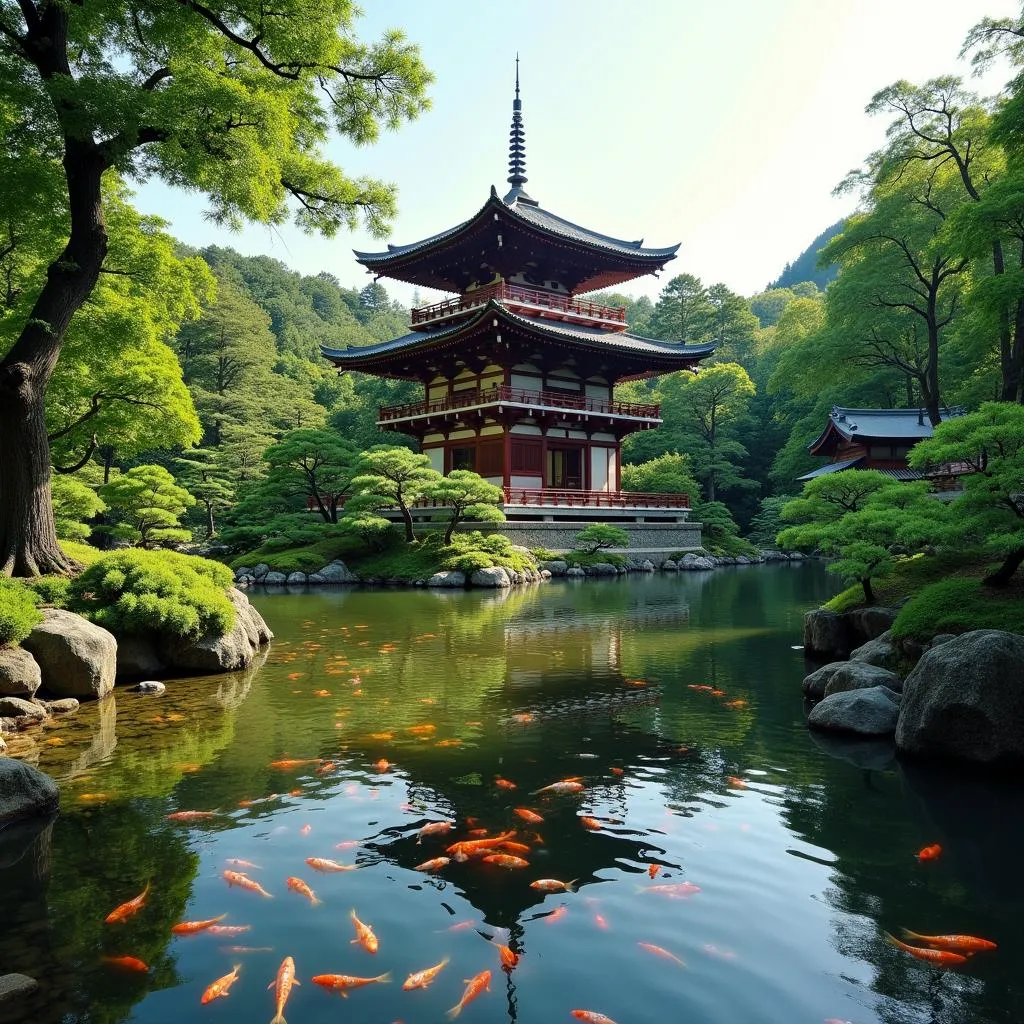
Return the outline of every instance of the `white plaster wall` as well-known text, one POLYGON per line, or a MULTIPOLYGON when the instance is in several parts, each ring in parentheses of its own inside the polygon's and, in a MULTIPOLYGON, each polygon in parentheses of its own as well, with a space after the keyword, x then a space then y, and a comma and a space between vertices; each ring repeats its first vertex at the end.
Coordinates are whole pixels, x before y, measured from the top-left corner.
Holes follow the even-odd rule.
POLYGON ((435 470, 443 473, 444 465, 444 448, 431 448, 429 449, 424 449, 424 453, 429 457, 431 466, 435 470))
POLYGON ((609 490, 607 449, 591 448, 591 478, 590 489, 596 491, 605 491, 609 490))
POLYGON ((543 432, 540 427, 529 425, 513 425, 509 433, 517 435, 541 436, 543 432))
POLYGON ((542 477, 539 475, 511 475, 511 486, 515 487, 532 488, 542 488, 542 477))
POLYGON ((533 391, 541 391, 542 379, 513 372, 510 378, 512 388, 520 388, 533 391))

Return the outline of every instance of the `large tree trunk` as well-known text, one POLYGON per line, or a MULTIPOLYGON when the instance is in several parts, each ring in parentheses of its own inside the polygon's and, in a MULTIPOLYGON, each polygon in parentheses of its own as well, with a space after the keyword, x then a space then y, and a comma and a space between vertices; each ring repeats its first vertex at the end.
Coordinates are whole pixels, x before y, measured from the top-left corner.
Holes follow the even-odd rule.
POLYGON ((1009 554, 1001 566, 993 573, 986 577, 983 581, 987 586, 1004 587, 1008 585, 1011 579, 1024 560, 1024 547, 1014 550, 1009 554))
POLYGON ((869 605, 873 605, 876 600, 870 577, 863 577, 861 581, 866 603, 869 605))
POLYGON ((94 289, 108 247, 101 199, 101 178, 105 166, 94 143, 68 139, 63 162, 68 184, 71 231, 65 250, 48 268, 47 279, 18 339, 0 365, 0 573, 21 576, 70 571, 74 566, 57 544, 52 508, 50 455, 45 418, 45 397, 69 322, 94 289))

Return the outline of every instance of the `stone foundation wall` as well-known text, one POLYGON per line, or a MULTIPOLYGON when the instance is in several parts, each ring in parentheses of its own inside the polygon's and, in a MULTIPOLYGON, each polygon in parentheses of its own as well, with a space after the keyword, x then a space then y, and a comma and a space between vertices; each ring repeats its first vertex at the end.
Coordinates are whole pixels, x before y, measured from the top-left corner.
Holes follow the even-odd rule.
MULTIPOLYGON (((701 524, 697 522, 624 522, 614 524, 631 536, 628 547, 610 549, 616 554, 641 554, 658 565, 674 552, 700 549, 702 543, 701 524)), ((458 531, 463 532, 477 529, 485 533, 501 533, 516 544, 531 548, 541 547, 558 552, 573 550, 576 536, 588 523, 552 522, 508 522, 494 526, 468 523, 460 524, 458 531)))

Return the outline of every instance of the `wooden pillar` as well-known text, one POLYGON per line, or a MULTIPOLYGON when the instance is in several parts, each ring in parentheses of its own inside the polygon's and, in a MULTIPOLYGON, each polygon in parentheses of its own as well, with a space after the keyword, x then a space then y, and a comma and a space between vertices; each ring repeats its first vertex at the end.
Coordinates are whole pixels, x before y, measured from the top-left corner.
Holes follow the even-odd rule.
POLYGON ((612 481, 610 476, 610 483, 615 484, 610 488, 617 493, 621 490, 620 482, 621 478, 621 438, 616 441, 615 450, 615 464, 614 481, 612 481))
POLYGON ((511 477, 511 441, 510 424, 507 418, 503 424, 503 485, 507 493, 512 484, 511 477))
POLYGON ((548 488, 547 477, 547 459, 548 455, 547 440, 547 427, 542 424, 541 445, 541 490, 548 488))

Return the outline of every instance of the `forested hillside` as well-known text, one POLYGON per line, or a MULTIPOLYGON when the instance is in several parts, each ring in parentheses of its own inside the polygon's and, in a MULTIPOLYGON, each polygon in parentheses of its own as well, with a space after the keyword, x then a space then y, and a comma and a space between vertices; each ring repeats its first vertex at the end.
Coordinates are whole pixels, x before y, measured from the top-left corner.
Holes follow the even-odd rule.
POLYGON ((819 234, 804 251, 791 263, 787 263, 781 275, 767 287, 771 289, 791 287, 802 282, 812 282, 824 291, 838 273, 838 265, 834 263, 820 266, 819 261, 820 254, 825 245, 843 230, 844 221, 838 221, 819 234))

